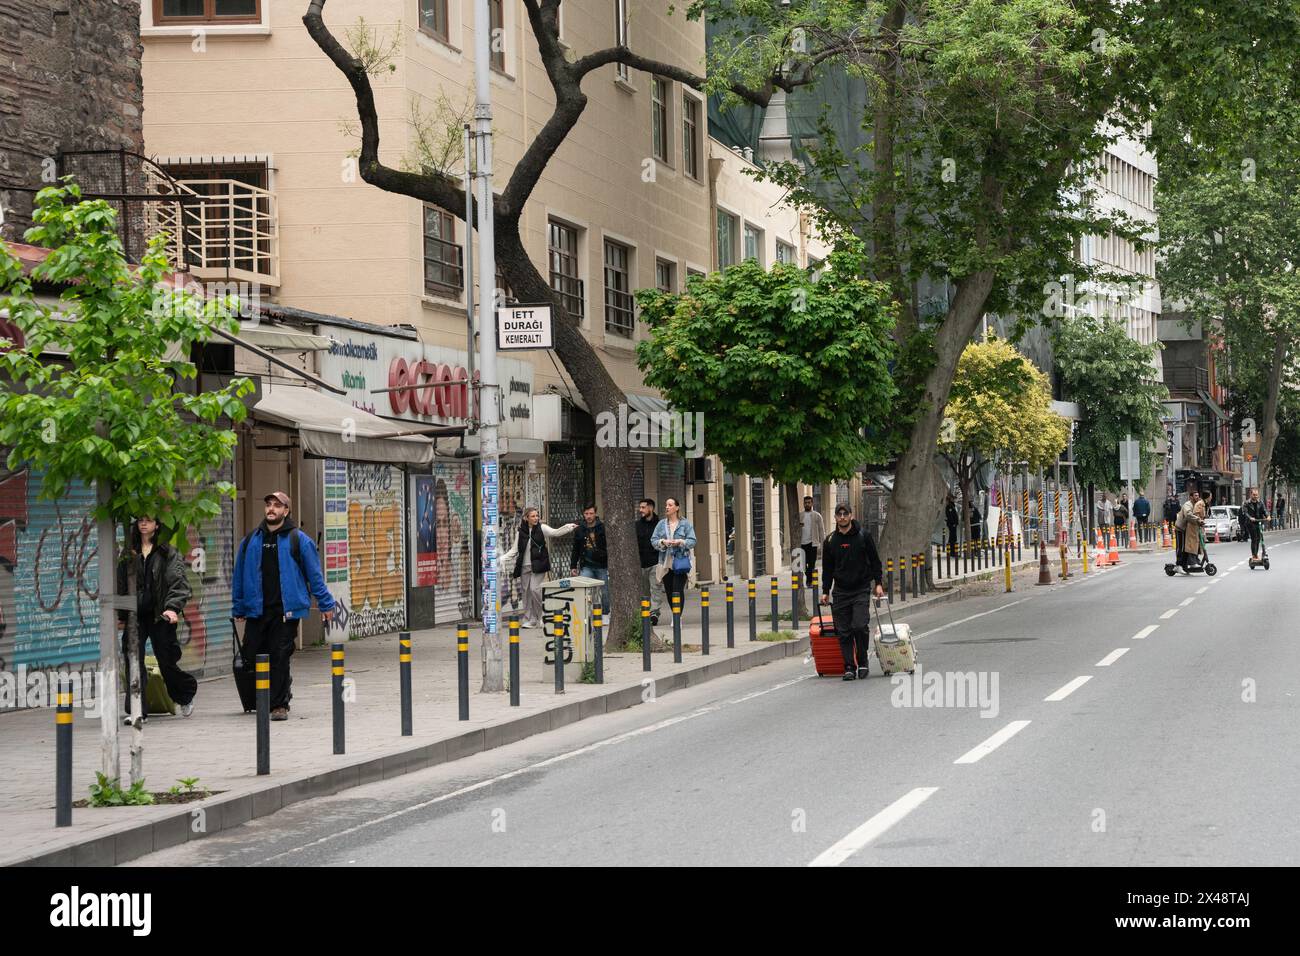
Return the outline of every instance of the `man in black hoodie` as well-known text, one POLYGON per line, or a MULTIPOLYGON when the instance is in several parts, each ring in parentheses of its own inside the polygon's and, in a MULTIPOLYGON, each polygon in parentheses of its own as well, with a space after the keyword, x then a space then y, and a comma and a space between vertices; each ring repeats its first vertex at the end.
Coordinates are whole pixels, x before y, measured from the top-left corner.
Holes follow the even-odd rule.
POLYGON ((594 578, 606 582, 602 590, 602 606, 609 609, 608 576, 608 557, 605 528, 602 521, 598 518, 595 505, 586 506, 583 512, 584 522, 579 526, 575 535, 571 562, 571 574, 594 578))
POLYGON ((844 681, 868 677, 868 650, 869 604, 873 582, 875 597, 883 597, 883 569, 873 538, 853 519, 851 506, 841 503, 835 508, 836 530, 827 538, 824 549, 821 604, 831 604, 833 621, 845 664, 844 681), (834 601, 829 597, 834 586, 834 601), (857 666, 854 670, 855 654, 857 666))
POLYGON ((656 504, 653 499, 645 498, 639 502, 639 516, 636 522, 636 527, 640 565, 643 580, 642 595, 651 601, 651 625, 657 625, 661 609, 661 601, 660 596, 663 592, 663 586, 656 573, 659 563, 659 552, 650 541, 660 519, 655 510, 656 504))

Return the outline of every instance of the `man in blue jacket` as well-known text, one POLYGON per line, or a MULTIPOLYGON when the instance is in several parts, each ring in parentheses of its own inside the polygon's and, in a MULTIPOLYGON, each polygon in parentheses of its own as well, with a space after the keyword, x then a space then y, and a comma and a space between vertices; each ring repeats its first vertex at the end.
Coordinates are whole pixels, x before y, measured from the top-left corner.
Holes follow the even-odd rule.
POLYGON ((271 720, 288 720, 291 691, 290 659, 295 647, 299 620, 309 613, 313 595, 325 621, 332 617, 336 602, 326 587, 315 544, 290 518, 291 501, 288 495, 278 490, 265 496, 265 520, 241 542, 236 555, 232 587, 232 613, 237 621, 246 621, 243 644, 244 663, 251 669, 258 654, 270 655, 271 720))

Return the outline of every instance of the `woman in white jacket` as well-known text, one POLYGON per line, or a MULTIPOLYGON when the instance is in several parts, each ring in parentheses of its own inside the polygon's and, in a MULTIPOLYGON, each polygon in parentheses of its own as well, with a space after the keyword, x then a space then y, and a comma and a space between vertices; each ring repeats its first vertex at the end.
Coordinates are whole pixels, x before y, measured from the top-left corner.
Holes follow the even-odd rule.
POLYGON ((548 543, 553 539, 567 535, 577 527, 576 523, 569 523, 556 529, 540 522, 540 516, 537 508, 527 508, 519 530, 519 535, 511 551, 502 557, 503 567, 508 567, 513 559, 512 579, 519 579, 524 601, 524 619, 520 626, 531 628, 541 626, 543 613, 542 586, 551 567, 548 543))

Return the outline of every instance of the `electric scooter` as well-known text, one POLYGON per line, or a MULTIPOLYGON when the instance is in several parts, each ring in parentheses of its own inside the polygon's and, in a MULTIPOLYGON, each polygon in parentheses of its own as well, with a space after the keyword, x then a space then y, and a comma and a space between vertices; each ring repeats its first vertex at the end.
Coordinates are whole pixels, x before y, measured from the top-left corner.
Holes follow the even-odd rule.
POLYGON ((1270 566, 1264 535, 1263 522, 1256 521, 1260 528, 1260 557, 1251 557, 1248 561, 1248 568, 1253 571, 1257 567, 1262 566, 1265 570, 1269 570, 1270 566))
MULTIPOLYGON (((1201 573, 1202 572, 1211 577, 1217 574, 1217 566, 1210 562, 1207 550, 1205 546, 1205 537, 1203 532, 1199 532, 1199 563, 1194 565, 1182 567, 1185 574, 1201 573)), ((1166 575, 1173 578, 1180 568, 1177 563, 1165 563, 1164 568, 1166 575)))

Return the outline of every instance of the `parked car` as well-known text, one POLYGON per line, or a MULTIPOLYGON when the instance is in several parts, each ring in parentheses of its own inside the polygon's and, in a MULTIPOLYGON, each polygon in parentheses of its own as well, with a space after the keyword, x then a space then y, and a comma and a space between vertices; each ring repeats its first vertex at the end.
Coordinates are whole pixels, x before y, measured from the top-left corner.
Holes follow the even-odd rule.
POLYGON ((1216 533, 1224 540, 1243 540, 1244 537, 1239 519, 1240 506, 1232 505, 1212 506, 1205 527, 1206 538, 1212 540, 1216 533))

